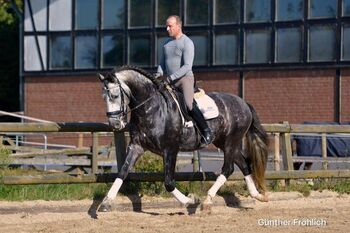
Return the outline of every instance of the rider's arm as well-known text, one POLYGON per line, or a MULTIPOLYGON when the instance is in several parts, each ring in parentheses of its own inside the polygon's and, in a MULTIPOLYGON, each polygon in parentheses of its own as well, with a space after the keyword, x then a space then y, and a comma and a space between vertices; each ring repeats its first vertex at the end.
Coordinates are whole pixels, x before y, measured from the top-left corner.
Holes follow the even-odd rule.
POLYGON ((157 70, 156 75, 157 78, 164 75, 165 66, 165 62, 164 49, 161 55, 160 61, 160 65, 159 63, 157 70))

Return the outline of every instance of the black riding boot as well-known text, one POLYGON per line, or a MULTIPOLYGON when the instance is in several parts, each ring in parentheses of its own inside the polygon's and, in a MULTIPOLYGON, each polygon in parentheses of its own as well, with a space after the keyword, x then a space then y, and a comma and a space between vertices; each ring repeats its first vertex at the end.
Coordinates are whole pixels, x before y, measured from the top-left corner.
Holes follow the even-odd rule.
POLYGON ((191 117, 194 119, 197 125, 203 136, 202 141, 203 144, 207 144, 206 145, 211 143, 213 139, 213 135, 210 128, 209 128, 207 123, 202 113, 198 107, 196 103, 193 103, 193 106, 191 111, 190 112, 191 117))

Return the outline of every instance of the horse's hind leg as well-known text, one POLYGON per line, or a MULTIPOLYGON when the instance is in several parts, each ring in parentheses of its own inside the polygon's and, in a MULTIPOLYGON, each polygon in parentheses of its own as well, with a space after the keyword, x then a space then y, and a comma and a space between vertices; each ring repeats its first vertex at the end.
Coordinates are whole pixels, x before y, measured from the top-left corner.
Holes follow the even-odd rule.
POLYGON ((237 153, 234 159, 234 163, 239 167, 243 174, 250 196, 258 200, 263 202, 267 202, 268 200, 266 195, 263 195, 259 193, 254 182, 251 174, 252 174, 249 164, 249 163, 245 156, 243 154, 241 149, 238 154, 237 153))
POLYGON ((241 170, 243 174, 245 182, 246 182, 247 186, 250 196, 258 200, 258 201, 267 202, 267 197, 266 195, 262 195, 257 189, 252 176, 252 171, 250 167, 250 163, 247 158, 243 153, 243 151, 241 148, 236 152, 238 153, 233 154, 234 156, 233 160, 234 162, 241 170))
POLYGON ((263 195, 258 192, 252 178, 251 173, 251 169, 247 160, 244 156, 242 152, 242 143, 241 142, 225 146, 224 151, 224 162, 221 173, 212 187, 208 190, 207 197, 203 204, 203 208, 208 208, 206 207, 212 205, 212 200, 216 195, 217 192, 226 181, 229 176, 233 173, 234 169, 234 163, 238 166, 242 172, 245 178, 250 195, 254 198, 260 201, 267 201, 267 197, 263 195))
POLYGON ((217 177, 216 181, 213 185, 208 191, 207 193, 207 197, 203 203, 202 208, 205 209, 209 208, 212 204, 212 200, 216 195, 217 191, 223 186, 229 176, 233 173, 234 169, 234 159, 233 161, 234 156, 233 155, 239 151, 233 147, 227 147, 223 148, 224 152, 224 163, 223 165, 221 174, 217 177))

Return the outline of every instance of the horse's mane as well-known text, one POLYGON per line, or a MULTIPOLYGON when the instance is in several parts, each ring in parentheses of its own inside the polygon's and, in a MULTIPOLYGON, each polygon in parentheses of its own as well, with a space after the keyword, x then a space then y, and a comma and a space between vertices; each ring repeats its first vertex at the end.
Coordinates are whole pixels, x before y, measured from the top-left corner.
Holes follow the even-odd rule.
POLYGON ((112 72, 114 73, 126 70, 132 70, 137 72, 141 74, 151 81, 152 81, 152 83, 156 84, 156 77, 155 79, 154 75, 139 67, 130 65, 125 65, 118 68, 114 68, 112 72))

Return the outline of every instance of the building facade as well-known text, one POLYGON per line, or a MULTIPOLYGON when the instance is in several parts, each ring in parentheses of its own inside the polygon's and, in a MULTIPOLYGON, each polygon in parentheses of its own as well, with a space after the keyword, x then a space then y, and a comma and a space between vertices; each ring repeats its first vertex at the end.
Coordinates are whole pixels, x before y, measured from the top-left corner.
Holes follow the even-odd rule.
POLYGON ((25 0, 23 39, 23 85, 24 89, 23 102, 26 115, 53 121, 106 121, 105 112, 105 105, 101 96, 101 88, 95 73, 110 70, 115 67, 127 64, 139 66, 151 72, 155 71, 158 63, 161 45, 167 38, 165 23, 167 16, 177 13, 183 20, 183 31, 193 40, 195 47, 194 73, 199 85, 207 91, 227 92, 241 96, 255 107, 263 123, 277 123, 283 121, 298 123, 310 121, 350 122, 350 0, 176 0, 25 0))

